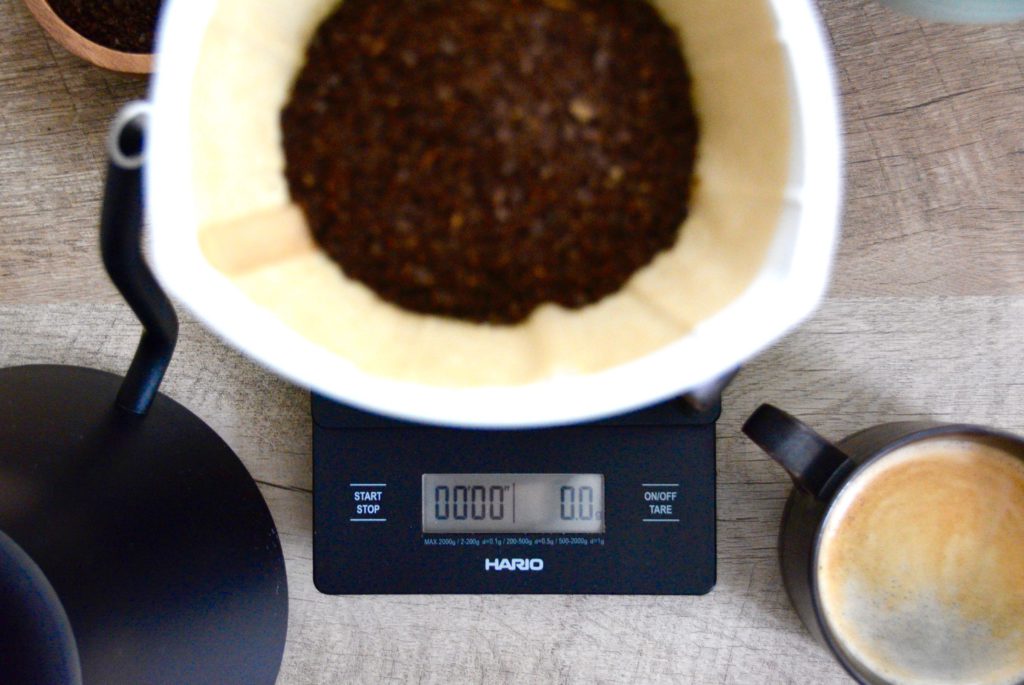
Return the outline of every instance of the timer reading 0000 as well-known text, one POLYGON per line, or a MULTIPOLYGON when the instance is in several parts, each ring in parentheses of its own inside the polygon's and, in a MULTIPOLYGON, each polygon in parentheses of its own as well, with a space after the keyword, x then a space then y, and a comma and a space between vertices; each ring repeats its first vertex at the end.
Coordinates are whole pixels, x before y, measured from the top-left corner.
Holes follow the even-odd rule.
POLYGON ((422 478, 422 533, 572 533, 599 534, 605 531, 604 500, 604 479, 602 474, 424 474, 422 478))

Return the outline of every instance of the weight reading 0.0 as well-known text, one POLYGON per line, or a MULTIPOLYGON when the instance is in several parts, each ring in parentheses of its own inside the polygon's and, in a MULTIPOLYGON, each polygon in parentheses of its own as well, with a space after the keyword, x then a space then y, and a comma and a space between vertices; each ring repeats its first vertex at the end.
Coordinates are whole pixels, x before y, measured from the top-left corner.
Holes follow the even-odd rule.
POLYGON ((599 534, 604 532, 604 480, 602 474, 424 474, 422 479, 423 533, 580 533, 599 534))

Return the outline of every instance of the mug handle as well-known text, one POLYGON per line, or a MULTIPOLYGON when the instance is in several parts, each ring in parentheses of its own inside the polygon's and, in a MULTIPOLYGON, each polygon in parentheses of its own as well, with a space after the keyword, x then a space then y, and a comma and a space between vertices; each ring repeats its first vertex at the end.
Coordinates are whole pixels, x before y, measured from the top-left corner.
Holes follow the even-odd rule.
POLYGON ((798 489, 820 500, 827 500, 854 465, 848 455, 792 415, 770 404, 762 404, 747 420, 742 427, 742 431, 773 459, 785 468, 798 489))

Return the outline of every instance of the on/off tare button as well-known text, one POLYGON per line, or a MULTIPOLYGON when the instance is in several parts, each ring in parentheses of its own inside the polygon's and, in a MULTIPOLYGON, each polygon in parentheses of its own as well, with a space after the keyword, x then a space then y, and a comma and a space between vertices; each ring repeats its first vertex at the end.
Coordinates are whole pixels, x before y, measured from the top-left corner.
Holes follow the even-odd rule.
POLYGON ((387 521, 384 505, 384 494, 387 484, 383 482, 355 482, 349 484, 352 492, 352 499, 353 513, 349 520, 355 523, 381 523, 387 521))
POLYGON ((651 524, 679 523, 677 508, 679 495, 679 483, 643 483, 642 487, 643 491, 643 522, 651 524))

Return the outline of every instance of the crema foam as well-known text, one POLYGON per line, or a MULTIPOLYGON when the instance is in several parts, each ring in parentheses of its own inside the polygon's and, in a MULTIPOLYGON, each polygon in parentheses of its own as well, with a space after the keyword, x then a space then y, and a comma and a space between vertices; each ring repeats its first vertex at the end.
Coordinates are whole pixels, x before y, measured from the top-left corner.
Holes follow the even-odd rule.
POLYGON ((958 437, 930 439, 903 447, 865 469, 840 495, 825 523, 817 568, 820 599, 825 619, 842 652, 863 669, 890 683, 945 683, 1012 684, 1024 682, 1024 462, 992 444, 958 437))

